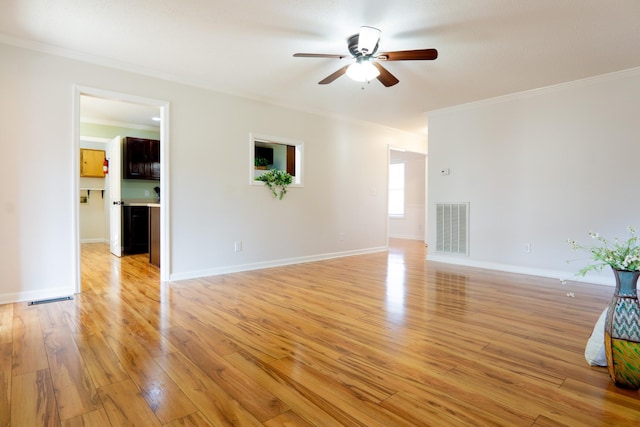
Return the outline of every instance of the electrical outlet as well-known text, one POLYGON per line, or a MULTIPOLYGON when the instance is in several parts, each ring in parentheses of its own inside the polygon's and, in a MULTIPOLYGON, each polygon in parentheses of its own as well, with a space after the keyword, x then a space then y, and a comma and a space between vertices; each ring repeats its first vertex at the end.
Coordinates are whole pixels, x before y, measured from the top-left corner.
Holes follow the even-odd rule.
POLYGON ((145 193, 145 197, 148 197, 150 194, 149 190, 145 190, 144 193, 145 193))
POLYGON ((242 250, 242 241, 235 241, 234 244, 234 251, 237 252, 241 252, 242 250))
POLYGON ((344 232, 340 232, 339 235, 339 241, 344 241, 345 235, 345 233, 344 232))
POLYGON ((529 243, 525 243, 523 248, 525 253, 530 253, 531 251, 531 244, 529 243))

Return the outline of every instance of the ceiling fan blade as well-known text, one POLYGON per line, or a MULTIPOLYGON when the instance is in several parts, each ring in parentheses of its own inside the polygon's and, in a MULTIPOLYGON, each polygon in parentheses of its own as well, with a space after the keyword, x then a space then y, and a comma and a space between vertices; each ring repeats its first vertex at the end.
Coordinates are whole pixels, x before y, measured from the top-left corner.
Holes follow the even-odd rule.
POLYGON ((435 60, 438 56, 438 51, 435 49, 419 49, 417 50, 396 51, 388 52, 383 52, 378 55, 376 59, 389 61, 412 60, 435 60))
POLYGON ((297 57, 318 58, 332 58, 339 59, 348 58, 352 57, 350 55, 336 54, 328 54, 306 53, 296 53, 292 56, 297 57))
POLYGON ((389 87, 399 83, 399 80, 394 76, 385 68, 380 64, 376 62, 371 62, 380 72, 377 78, 385 87, 389 87))
POLYGON ((319 82, 318 84, 328 84, 332 82, 344 74, 349 66, 350 65, 346 65, 319 82))

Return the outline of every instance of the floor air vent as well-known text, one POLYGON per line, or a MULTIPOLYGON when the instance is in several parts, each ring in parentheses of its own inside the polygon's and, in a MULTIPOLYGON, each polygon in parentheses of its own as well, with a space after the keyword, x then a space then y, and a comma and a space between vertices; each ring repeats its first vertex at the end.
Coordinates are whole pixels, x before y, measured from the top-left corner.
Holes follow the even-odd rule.
POLYGON ((461 254, 468 255, 468 244, 469 202, 464 203, 436 203, 436 220, 437 224, 436 237, 436 251, 439 252, 461 254))
POLYGON ((32 301, 28 303, 28 306, 44 304, 49 303, 64 301, 70 300, 74 299, 70 296, 65 297, 57 298, 39 300, 37 301, 32 301))

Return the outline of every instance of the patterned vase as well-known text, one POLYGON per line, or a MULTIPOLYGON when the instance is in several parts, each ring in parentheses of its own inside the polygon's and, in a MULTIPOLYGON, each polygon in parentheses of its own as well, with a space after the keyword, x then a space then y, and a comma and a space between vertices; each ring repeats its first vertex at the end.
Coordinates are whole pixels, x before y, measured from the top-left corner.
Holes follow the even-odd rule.
POLYGON ((637 282, 640 275, 640 271, 626 271, 613 269, 616 282, 615 293, 609 305, 609 309, 605 322, 605 343, 606 355, 609 373, 611 378, 617 386, 637 390, 640 386, 640 307, 637 294, 637 282))

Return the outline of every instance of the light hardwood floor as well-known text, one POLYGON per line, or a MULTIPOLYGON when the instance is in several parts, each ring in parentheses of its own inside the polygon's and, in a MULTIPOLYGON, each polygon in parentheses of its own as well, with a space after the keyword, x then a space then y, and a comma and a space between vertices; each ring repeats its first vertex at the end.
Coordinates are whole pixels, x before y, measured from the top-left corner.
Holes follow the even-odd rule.
POLYGON ((0 306, 0 426, 155 426, 227 425, 250 426, 476 426, 485 425, 524 426, 640 426, 640 393, 614 387, 605 368, 588 367, 583 356, 585 342, 612 293, 611 287, 570 283, 575 298, 566 297, 567 289, 554 280, 425 262, 425 248, 420 242, 393 240, 388 252, 185 281, 159 286, 158 271, 142 256, 112 258, 105 244, 87 244, 82 247, 83 292, 71 301, 32 306, 22 303, 0 306))

